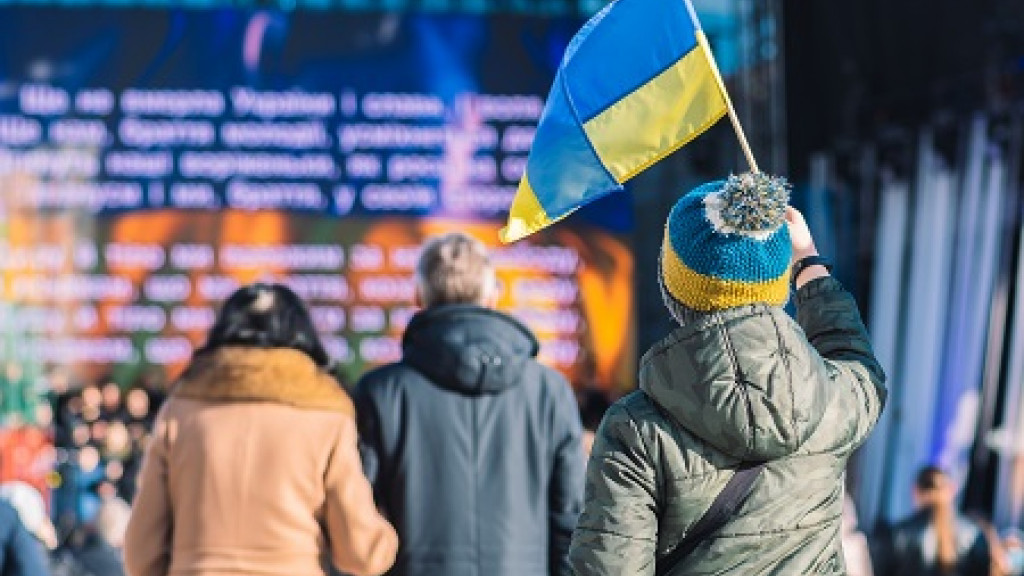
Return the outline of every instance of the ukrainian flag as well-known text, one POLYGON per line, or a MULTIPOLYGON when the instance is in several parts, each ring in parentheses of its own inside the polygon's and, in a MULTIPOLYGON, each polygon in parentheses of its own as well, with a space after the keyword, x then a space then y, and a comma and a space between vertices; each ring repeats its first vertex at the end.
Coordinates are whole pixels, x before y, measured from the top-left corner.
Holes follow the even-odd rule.
POLYGON ((514 242, 561 219, 584 204, 621 188, 623 183, 699 135, 728 112, 728 98, 708 44, 689 0, 616 0, 592 18, 573 38, 565 53, 541 117, 527 163, 527 167, 510 210, 508 225, 500 232, 502 242, 514 242))

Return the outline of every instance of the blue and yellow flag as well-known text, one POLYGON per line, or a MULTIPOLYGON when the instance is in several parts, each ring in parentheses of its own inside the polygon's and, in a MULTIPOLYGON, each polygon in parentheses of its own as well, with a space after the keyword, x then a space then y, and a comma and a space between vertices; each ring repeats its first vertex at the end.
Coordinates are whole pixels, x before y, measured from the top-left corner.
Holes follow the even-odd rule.
POLYGON ((501 232, 502 242, 514 242, 563 218, 582 205, 621 188, 623 183, 699 135, 727 113, 728 97, 707 42, 689 0, 616 0, 588 21, 570 42, 562 61, 537 128, 526 168, 510 210, 508 225, 501 232))

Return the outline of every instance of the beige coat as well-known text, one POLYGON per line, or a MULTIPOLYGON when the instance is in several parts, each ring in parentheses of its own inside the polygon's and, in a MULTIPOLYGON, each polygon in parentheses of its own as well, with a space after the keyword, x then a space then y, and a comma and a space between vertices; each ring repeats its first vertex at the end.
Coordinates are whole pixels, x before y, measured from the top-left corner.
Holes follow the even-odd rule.
POLYGON ((126 536, 125 559, 129 576, 323 576, 330 561, 341 571, 356 576, 381 574, 394 563, 398 539, 391 525, 376 511, 371 490, 360 465, 352 405, 346 394, 302 352, 286 349, 225 348, 195 362, 176 386, 157 421, 142 469, 140 489, 126 536))

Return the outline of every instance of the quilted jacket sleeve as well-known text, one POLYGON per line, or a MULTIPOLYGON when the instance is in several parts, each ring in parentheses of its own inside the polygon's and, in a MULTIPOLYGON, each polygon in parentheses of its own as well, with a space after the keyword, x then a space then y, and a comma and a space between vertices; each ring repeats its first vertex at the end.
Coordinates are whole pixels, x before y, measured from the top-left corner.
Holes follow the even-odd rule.
POLYGON ((804 331, 809 343, 821 358, 820 369, 835 387, 839 402, 846 408, 843 413, 850 415, 843 434, 837 435, 835 449, 853 449, 863 442, 879 418, 886 399, 885 375, 873 353, 867 331, 854 300, 838 281, 830 277, 810 281, 798 291, 796 301, 798 322, 804 331))
POLYGON ((573 536, 569 555, 574 573, 583 576, 624 575, 649 576, 654 574, 658 524, 656 501, 657 482, 655 469, 647 453, 646 442, 625 404, 630 396, 611 407, 599 428, 587 470, 583 512, 573 536))

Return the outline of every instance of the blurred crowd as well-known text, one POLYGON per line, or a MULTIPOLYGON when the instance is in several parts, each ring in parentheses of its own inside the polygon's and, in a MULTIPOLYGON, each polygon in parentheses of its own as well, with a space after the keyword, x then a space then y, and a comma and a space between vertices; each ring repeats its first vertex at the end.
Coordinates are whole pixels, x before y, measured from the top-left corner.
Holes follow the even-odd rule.
POLYGON ((118 576, 123 573, 120 553, 148 434, 164 397, 162 374, 149 371, 126 387, 110 376, 82 385, 61 368, 53 368, 34 378, 21 365, 9 361, 0 375, 0 419, 3 423, 0 459, 0 498, 11 502, 25 526, 47 550, 54 576, 118 576))
POLYGON ((59 485, 54 503, 54 514, 59 519, 69 517, 80 523, 89 523, 96 519, 104 503, 118 499, 129 503, 135 494, 135 483, 148 433, 165 394, 148 379, 125 389, 114 380, 107 380, 98 385, 92 384, 70 390, 62 374, 55 379, 51 379, 51 390, 48 394, 49 406, 52 413, 52 425, 59 485))

